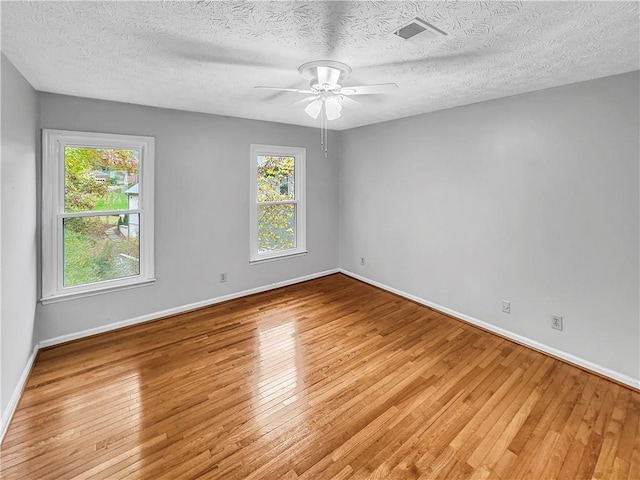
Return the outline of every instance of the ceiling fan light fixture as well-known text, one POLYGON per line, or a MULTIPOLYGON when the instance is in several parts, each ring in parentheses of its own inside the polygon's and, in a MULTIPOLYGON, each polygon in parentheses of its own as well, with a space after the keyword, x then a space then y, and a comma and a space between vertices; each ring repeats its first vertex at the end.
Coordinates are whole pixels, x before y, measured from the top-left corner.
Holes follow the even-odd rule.
POLYGON ((317 99, 310 103, 309 104, 305 109, 305 111, 308 115, 314 119, 316 119, 319 115, 322 109, 322 101, 319 99, 317 99))
POLYGON ((334 120, 340 117, 341 113, 342 106, 339 100, 335 97, 332 97, 325 100, 325 109, 327 120, 334 120))

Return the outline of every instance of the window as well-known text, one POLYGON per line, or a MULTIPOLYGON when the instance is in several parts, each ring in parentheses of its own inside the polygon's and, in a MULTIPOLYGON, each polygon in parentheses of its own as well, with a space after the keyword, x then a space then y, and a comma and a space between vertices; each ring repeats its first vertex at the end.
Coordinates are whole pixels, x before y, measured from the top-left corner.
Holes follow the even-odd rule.
POLYGON ((46 302, 150 283, 154 280, 153 193, 154 138, 146 137, 51 130, 43 130, 42 264, 42 301, 46 302))
POLYGON ((306 253, 305 232, 306 228, 305 217, 305 163, 306 149, 302 148, 262 145, 251 145, 251 221, 250 230, 251 250, 250 261, 256 262, 306 253))

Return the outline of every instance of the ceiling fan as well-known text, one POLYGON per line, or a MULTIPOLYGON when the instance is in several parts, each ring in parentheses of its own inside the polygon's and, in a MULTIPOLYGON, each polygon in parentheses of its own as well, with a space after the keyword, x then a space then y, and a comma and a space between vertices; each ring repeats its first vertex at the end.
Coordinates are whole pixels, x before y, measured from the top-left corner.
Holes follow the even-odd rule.
POLYGON ((354 86, 343 86, 342 83, 351 72, 351 67, 341 62, 326 60, 307 62, 298 68, 299 73, 310 82, 310 89, 298 89, 263 86, 256 86, 255 88, 310 95, 294 103, 293 105, 306 104, 305 111, 308 115, 315 119, 320 116, 321 124, 321 147, 327 157, 328 147, 328 141, 327 122, 341 117, 342 105, 349 107, 356 106, 360 103, 350 98, 352 96, 390 93, 399 87, 394 83, 354 86))

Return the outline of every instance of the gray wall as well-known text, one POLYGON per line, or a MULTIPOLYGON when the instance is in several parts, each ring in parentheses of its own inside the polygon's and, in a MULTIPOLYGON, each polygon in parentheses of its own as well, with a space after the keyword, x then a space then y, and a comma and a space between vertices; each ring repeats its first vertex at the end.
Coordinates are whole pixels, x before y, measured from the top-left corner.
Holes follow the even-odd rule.
POLYGON ((338 263, 338 217, 337 154, 326 158, 320 152, 317 129, 234 118, 177 111, 104 101, 40 93, 41 127, 99 132, 155 136, 156 141, 155 194, 155 266, 157 282, 151 286, 39 306, 37 313, 38 338, 44 340, 241 291, 336 268, 338 263), (307 147, 307 255, 249 266, 249 147, 253 143, 307 147), (219 272, 228 271, 228 283, 219 283, 219 272))
POLYGON ((37 245, 36 230, 36 153, 38 126, 37 93, 4 55, 0 53, 1 61, 1 101, 2 105, 1 152, 1 297, 0 325, 1 335, 1 383, 0 407, 3 417, 33 348, 34 315, 36 304, 37 275, 36 260, 37 245))
POLYGON ((340 265, 345 269, 636 379, 640 379, 639 286, 639 73, 625 74, 345 131, 340 169, 340 265), (550 314, 564 316, 564 332, 550 329, 550 314), (501 313, 501 299, 511 300, 511 315, 501 313), (360 256, 366 257, 366 266, 359 265, 360 256))

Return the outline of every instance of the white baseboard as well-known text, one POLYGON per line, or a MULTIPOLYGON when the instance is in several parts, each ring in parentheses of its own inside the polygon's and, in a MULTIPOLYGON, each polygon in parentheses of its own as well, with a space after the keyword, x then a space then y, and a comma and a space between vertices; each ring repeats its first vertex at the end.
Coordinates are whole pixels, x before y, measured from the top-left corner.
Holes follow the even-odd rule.
POLYGON ((518 343, 548 354, 585 369, 629 386, 636 389, 640 389, 640 380, 625 375, 571 354, 557 349, 475 318, 456 311, 373 280, 367 278, 344 269, 338 269, 341 273, 361 281, 398 295, 452 316, 456 318, 512 340, 518 343))
POLYGON ((15 411, 32 368, 40 346, 36 344, 28 360, 5 410, 2 414, 0 425, 0 443, 2 441, 15 411))
POLYGON ((128 326, 182 313, 203 307, 246 296, 318 278, 340 272, 338 268, 325 271, 267 285, 201 301, 164 310, 113 323, 90 329, 39 341, 39 348, 47 347, 90 336, 128 326))

